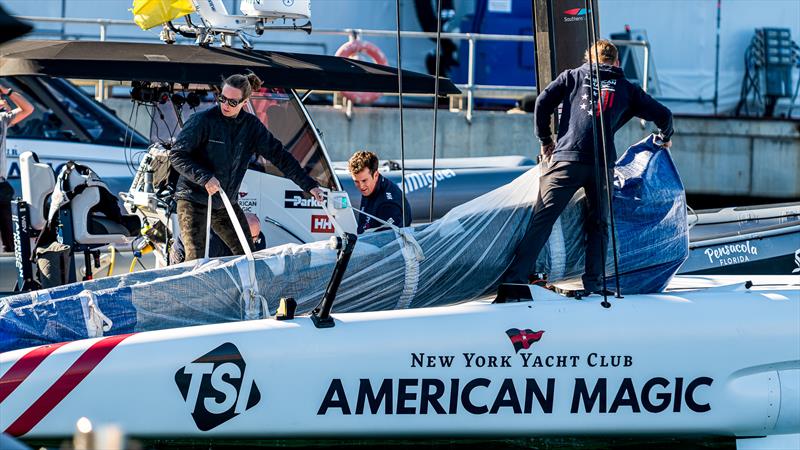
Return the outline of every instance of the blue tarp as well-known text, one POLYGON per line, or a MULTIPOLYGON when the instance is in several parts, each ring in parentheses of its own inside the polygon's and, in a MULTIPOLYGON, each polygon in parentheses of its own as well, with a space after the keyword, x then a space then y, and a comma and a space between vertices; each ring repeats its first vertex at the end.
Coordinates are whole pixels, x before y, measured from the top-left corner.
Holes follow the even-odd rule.
MULTIPOLYGON (((322 242, 300 245, 290 244, 257 252, 254 265, 258 289, 263 298, 252 299, 244 294, 248 276, 247 260, 242 256, 190 262, 166 268, 94 280, 0 299, 0 351, 88 337, 260 318, 275 312, 280 297, 294 297, 298 303, 298 314, 309 312, 319 303, 335 263, 336 254, 322 242)), ((370 233, 360 236, 332 310, 336 312, 385 310, 447 305, 475 299, 496 288, 529 221, 538 192, 539 168, 534 168, 511 183, 457 207, 433 223, 405 228, 405 239, 393 231, 370 233)), ((623 295, 661 291, 688 255, 686 203, 683 187, 668 152, 655 146, 651 137, 629 148, 619 160, 615 172, 614 209, 623 295)), ((538 258, 536 270, 550 274, 552 282, 579 276, 583 268, 583 200, 579 191, 556 224, 545 251, 538 258)), ((608 274, 613 272, 612 256, 609 249, 608 274)))

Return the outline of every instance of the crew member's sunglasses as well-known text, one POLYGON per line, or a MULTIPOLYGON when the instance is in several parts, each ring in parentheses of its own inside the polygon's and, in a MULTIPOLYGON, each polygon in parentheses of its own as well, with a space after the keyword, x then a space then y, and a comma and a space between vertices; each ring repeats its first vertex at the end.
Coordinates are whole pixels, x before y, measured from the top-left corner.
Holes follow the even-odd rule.
POLYGON ((243 99, 233 99, 225 97, 223 94, 218 94, 217 99, 218 103, 226 103, 231 107, 236 107, 241 103, 243 102, 243 99))

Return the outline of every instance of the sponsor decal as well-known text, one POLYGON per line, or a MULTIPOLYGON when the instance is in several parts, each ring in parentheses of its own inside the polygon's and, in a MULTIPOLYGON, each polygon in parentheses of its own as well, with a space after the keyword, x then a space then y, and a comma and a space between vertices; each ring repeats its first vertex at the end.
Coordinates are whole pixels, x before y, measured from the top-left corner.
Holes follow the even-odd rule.
POLYGON ((575 8, 567 10, 564 11, 564 15, 569 16, 583 16, 587 14, 587 12, 591 12, 591 10, 588 10, 584 8, 575 8))
POLYGON ((797 266, 797 268, 792 271, 792 274, 795 274, 800 273, 800 249, 797 249, 795 253, 795 263, 797 266))
POLYGON ((14 179, 19 179, 21 171, 18 162, 14 161, 8 161, 8 170, 5 178, 9 180, 14 179))
POLYGON ((333 223, 327 215, 311 215, 311 233, 334 233, 335 229, 333 223))
POLYGON ((322 209, 322 207, 312 195, 303 191, 287 190, 285 194, 284 208, 305 209, 322 209))
POLYGON ((590 116, 592 116, 592 110, 599 118, 601 110, 604 112, 613 106, 615 95, 615 87, 618 80, 601 80, 599 98, 597 102, 598 97, 597 80, 589 76, 585 76, 582 87, 587 90, 581 96, 582 103, 578 106, 590 116), (594 102, 597 104, 592 104, 594 102))
POLYGON ((514 347, 516 353, 523 349, 528 349, 534 342, 538 342, 542 337, 545 331, 539 331, 535 332, 530 329, 521 330, 516 328, 507 329, 506 332, 514 347))
POLYGON ((249 193, 248 186, 244 183, 241 184, 238 194, 238 203, 243 212, 250 213, 255 213, 258 207, 258 198, 254 197, 248 197, 249 193))
MULTIPOLYGON (((417 190, 429 187, 433 182, 435 187, 439 187, 439 182, 456 176, 456 172, 451 169, 436 170, 435 181, 430 172, 407 172, 405 176, 405 191, 407 195, 417 190)), ((403 187, 402 181, 397 183, 397 185, 402 191, 403 187)))
MULTIPOLYGON (((29 432, 43 419, 87 377, 108 355, 117 345, 133 334, 124 334, 104 338, 97 341, 81 354, 65 372, 4 431, 13 436, 20 436, 29 432)), ((63 344, 56 344, 48 346, 37 347, 18 360, 0 380, 2 391, 0 398, 0 403, 39 366, 44 359, 51 354, 63 344)))
POLYGON ((550 414, 568 411, 572 414, 634 414, 690 411, 696 413, 711 412, 711 404, 706 402, 707 392, 715 380, 704 375, 692 378, 659 376, 634 378, 621 376, 603 377, 583 376, 572 378, 535 377, 538 368, 582 368, 582 376, 597 368, 628 370, 635 364, 633 356, 590 352, 584 355, 538 354, 525 351, 542 338, 544 331, 510 328, 505 333, 515 349, 515 354, 478 354, 471 352, 456 354, 431 354, 416 352, 410 354, 409 367, 415 370, 435 369, 436 376, 372 379, 351 379, 333 378, 324 391, 316 415, 439 415, 550 414), (448 377, 441 374, 450 369, 464 370, 479 369, 482 376, 490 367, 493 373, 508 368, 531 368, 530 376, 515 377, 448 377), (568 389, 557 389, 557 385, 568 383, 568 389))
POLYGON ((585 20, 585 16, 592 11, 585 8, 574 8, 563 11, 563 22, 574 22, 581 21, 585 20))
POLYGON ((177 371, 174 378, 181 395, 191 410, 191 415, 199 431, 209 431, 241 414, 257 405, 261 399, 260 391, 250 373, 246 371, 246 364, 237 347, 232 343, 225 343, 183 367, 177 371))
POLYGON ((708 257, 711 264, 723 266, 742 263, 750 261, 750 256, 758 256, 758 247, 751 244, 749 240, 743 243, 727 244, 712 248, 707 248, 703 253, 708 257))

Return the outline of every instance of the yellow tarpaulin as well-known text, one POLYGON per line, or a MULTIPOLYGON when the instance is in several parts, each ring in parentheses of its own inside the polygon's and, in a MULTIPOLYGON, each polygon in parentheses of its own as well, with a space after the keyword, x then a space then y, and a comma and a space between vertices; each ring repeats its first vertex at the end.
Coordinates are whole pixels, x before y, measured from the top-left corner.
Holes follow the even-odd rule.
POLYGON ((144 30, 146 30, 194 12, 194 8, 190 0, 134 0, 132 10, 134 17, 134 22, 144 30))

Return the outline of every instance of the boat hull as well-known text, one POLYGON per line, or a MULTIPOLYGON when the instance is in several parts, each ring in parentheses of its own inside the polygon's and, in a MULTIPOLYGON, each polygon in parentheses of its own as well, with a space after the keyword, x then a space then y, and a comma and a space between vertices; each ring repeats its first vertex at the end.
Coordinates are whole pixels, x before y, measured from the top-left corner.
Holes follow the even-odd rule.
POLYGON ((742 284, 628 297, 613 301, 612 309, 604 309, 595 295, 578 302, 535 287, 533 301, 497 305, 480 301, 457 306, 386 312, 335 314, 334 328, 316 328, 307 316, 287 321, 259 320, 105 337, 0 354, 0 430, 27 438, 70 436, 79 417, 88 417, 95 425, 116 423, 129 435, 145 438, 162 437, 307 437, 626 435, 683 435, 756 436, 800 433, 800 397, 800 288, 787 285, 790 277, 763 277, 747 290, 742 284))

